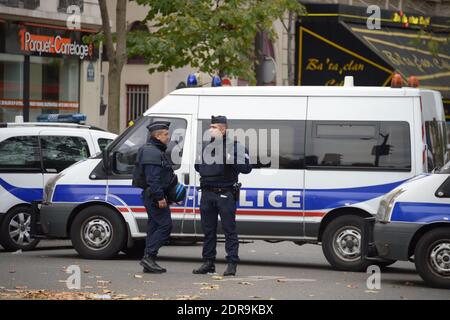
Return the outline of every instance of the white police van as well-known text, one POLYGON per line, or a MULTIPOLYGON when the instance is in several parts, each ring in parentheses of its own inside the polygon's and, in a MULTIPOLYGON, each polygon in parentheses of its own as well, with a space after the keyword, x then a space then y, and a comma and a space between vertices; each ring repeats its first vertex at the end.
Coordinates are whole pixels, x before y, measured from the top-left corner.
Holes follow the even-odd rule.
MULTIPOLYGON (((77 164, 54 178, 47 184, 40 216, 41 227, 48 236, 71 239, 75 248, 82 257, 96 259, 111 258, 121 250, 130 248, 135 240, 144 238, 147 230, 147 214, 140 198, 141 190, 131 187, 131 176, 138 148, 148 140, 147 124, 157 120, 167 120, 171 122, 172 143, 168 149, 171 155, 181 159, 174 167, 180 180, 188 186, 188 196, 185 203, 171 208, 173 221, 172 236, 198 239, 202 238, 199 208, 199 177, 194 169, 197 153, 210 123, 211 115, 228 116, 230 129, 237 129, 238 139, 247 146, 254 168, 251 174, 239 177, 243 185, 237 211, 237 227, 240 239, 257 239, 271 241, 292 241, 299 245, 310 243, 322 243, 324 253, 329 262, 338 269, 361 270, 369 264, 361 258, 361 231, 364 218, 376 214, 379 202, 382 196, 410 178, 428 171, 428 158, 436 166, 445 163, 444 113, 440 94, 434 91, 406 88, 337 87, 223 87, 219 88, 194 88, 177 90, 150 108, 136 124, 128 129, 100 156, 77 164), (429 140, 436 144, 427 145, 429 140)), ((219 236, 223 236, 223 231, 219 228, 219 236)))
POLYGON ((367 249, 366 256, 415 262, 416 268, 421 277, 429 284, 436 287, 450 288, 450 162, 434 174, 428 175, 421 175, 400 186, 389 193, 382 199, 376 218, 375 227, 368 226, 367 234, 368 246, 372 245, 376 246, 367 249))
POLYGON ((111 142, 115 139, 117 135, 88 126, 72 124, 54 123, 6 123, 0 125, 0 243, 7 251, 26 250, 32 250, 40 241, 30 236, 31 209, 29 204, 33 201, 42 200, 43 189, 46 182, 69 166, 80 160, 85 159, 100 152, 111 142))

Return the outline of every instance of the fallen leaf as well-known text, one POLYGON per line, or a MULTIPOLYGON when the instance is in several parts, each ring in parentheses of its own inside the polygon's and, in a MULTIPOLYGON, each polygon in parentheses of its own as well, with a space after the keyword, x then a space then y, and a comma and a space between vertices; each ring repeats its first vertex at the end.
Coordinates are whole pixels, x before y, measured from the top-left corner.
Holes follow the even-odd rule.
POLYGON ((414 286, 414 284, 408 281, 404 283, 406 284, 404 285, 409 286, 414 286))
POLYGON ((247 285, 255 285, 249 282, 241 281, 242 282, 238 282, 238 284, 247 285))
POLYGON ((375 290, 366 290, 365 293, 375 293, 375 294, 379 292, 375 290))
POLYGON ((355 285, 350 284, 346 286, 347 288, 354 289, 359 288, 355 285))
POLYGON ((135 273, 134 278, 141 279, 143 278, 143 276, 138 274, 136 274, 135 273))
POLYGON ((87 274, 91 272, 91 270, 89 269, 84 269, 83 272, 87 274))
POLYGON ((16 271, 14 270, 10 270, 9 273, 12 274, 16 273, 16 271))
POLYGON ((97 284, 102 285, 112 284, 111 283, 111 281, 101 280, 97 280, 97 284))
POLYGON ((216 275, 211 277, 213 278, 211 279, 216 280, 222 280, 225 278, 222 276, 218 276, 216 275))
POLYGON ((259 299, 263 297, 257 296, 249 296, 249 298, 259 299))

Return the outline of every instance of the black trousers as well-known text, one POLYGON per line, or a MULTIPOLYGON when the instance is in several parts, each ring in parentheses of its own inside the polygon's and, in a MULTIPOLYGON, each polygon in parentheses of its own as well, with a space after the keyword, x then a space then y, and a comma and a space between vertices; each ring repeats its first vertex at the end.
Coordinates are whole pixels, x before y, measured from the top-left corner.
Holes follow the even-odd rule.
POLYGON ((143 201, 147 211, 148 217, 148 222, 146 244, 144 255, 156 258, 157 255, 160 248, 169 240, 172 228, 172 224, 171 213, 170 208, 168 207, 162 209, 158 208, 156 203, 151 198, 143 196, 143 201))
POLYGON ((218 194, 207 190, 203 190, 200 204, 201 222, 204 235, 203 250, 202 255, 204 261, 208 260, 215 261, 217 252, 216 251, 217 236, 218 216, 220 215, 222 227, 225 235, 226 243, 225 247, 227 255, 226 258, 227 262, 238 263, 239 261, 238 251, 239 247, 239 242, 236 227, 236 201, 232 192, 227 192, 222 194, 218 194))

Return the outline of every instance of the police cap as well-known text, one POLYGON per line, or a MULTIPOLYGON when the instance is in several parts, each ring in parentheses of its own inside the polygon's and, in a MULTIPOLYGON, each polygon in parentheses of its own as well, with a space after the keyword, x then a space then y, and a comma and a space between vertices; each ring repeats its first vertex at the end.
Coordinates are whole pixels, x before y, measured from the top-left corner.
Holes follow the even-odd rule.
POLYGON ((227 118, 224 116, 212 116, 211 119, 211 124, 225 124, 226 126, 227 122, 227 118))
POLYGON ((150 132, 151 133, 157 130, 169 130, 170 122, 164 121, 156 121, 147 126, 147 128, 150 132))

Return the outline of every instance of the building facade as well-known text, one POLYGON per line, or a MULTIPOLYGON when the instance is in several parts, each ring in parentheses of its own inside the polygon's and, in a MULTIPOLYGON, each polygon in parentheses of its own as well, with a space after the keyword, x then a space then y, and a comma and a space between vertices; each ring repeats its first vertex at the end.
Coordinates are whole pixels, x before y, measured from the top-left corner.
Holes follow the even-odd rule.
POLYGON ((92 43, 86 43, 83 38, 87 35, 98 33, 102 24, 99 7, 97 1, 61 0, 0 0, 0 122, 8 122, 15 121, 16 116, 23 116, 25 121, 36 121, 38 115, 64 113, 84 113, 93 124, 99 124, 100 86, 100 59, 99 52, 92 43))

